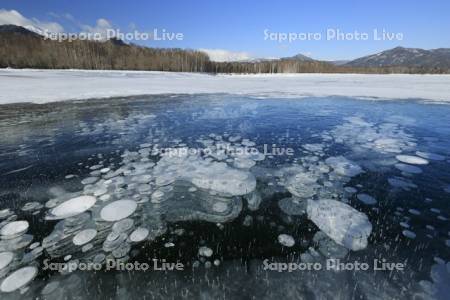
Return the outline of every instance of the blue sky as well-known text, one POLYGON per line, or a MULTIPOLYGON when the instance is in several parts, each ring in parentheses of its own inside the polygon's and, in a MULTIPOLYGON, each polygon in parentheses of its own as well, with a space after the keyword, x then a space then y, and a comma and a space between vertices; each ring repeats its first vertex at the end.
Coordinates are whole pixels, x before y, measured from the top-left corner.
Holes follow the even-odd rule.
MULTIPOLYGON (((424 1, 322 1, 229 1, 185 1, 132 1, 81 0, 77 1, 23 0, 1 0, 0 7, 0 21, 4 23, 10 19, 13 9, 25 19, 20 22, 31 22, 42 27, 59 28, 66 32, 77 32, 85 30, 95 31, 98 27, 107 26, 126 32, 135 29, 141 32, 149 32, 155 29, 183 33, 183 40, 175 41, 148 41, 139 43, 149 46, 162 47, 175 47, 199 49, 222 49, 215 54, 226 56, 234 54, 238 57, 284 57, 302 53, 317 59, 350 59, 374 53, 397 46, 428 48, 450 47, 450 0, 424 1), (320 40, 281 42, 269 38, 265 40, 264 30, 269 33, 321 33, 320 40), (349 33, 368 33, 369 40, 326 40, 326 33, 329 29, 349 33), (373 29, 403 34, 403 39, 374 41, 373 29)), ((17 14, 12 19, 17 20, 17 14)))

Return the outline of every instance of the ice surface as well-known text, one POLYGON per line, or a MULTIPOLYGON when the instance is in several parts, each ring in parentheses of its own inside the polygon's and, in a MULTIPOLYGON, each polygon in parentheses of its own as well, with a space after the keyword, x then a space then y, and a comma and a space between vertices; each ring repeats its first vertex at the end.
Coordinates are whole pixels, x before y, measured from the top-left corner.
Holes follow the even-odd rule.
POLYGON ((313 222, 326 234, 338 244, 355 251, 363 249, 367 247, 368 242, 367 240, 372 230, 372 226, 366 215, 358 211, 344 203, 333 200, 308 200, 307 205, 307 210, 308 218, 313 222))
POLYGON ((277 97, 328 96, 347 96, 351 97, 387 99, 426 99, 440 101, 449 101, 450 87, 450 75, 399 75, 333 74, 270 74, 248 75, 219 75, 213 76, 205 74, 194 73, 128 71, 53 70, 30 70, 0 69, 0 88, 2 92, 0 96, 0 104, 19 102, 31 102, 40 103, 76 99, 83 99, 152 94, 185 93, 225 93, 253 95, 267 97, 273 95, 277 97), (411 90, 411 86, 417 87, 411 90))

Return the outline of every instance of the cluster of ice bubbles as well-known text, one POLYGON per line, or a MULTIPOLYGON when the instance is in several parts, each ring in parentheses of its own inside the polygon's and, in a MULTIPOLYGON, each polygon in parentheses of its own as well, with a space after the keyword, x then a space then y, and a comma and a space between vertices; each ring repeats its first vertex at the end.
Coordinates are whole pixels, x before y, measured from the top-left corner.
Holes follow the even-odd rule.
MULTIPOLYGON (((32 237, 25 234, 29 223, 15 223, 14 214, 9 210, 0 211, 0 220, 5 219, 0 226, 2 233, 0 244, 0 278, 4 278, 0 289, 5 292, 17 290, 26 291, 26 286, 37 274, 36 259, 44 250, 53 259, 62 259, 69 263, 91 262, 101 264, 109 260, 125 262, 137 254, 135 245, 148 241, 152 241, 166 232, 168 222, 199 220, 215 223, 223 223, 235 219, 241 212, 244 199, 250 210, 257 210, 262 200, 260 185, 270 178, 277 179, 274 188, 281 188, 291 193, 292 197, 281 199, 278 204, 282 212, 290 216, 305 216, 320 229, 313 238, 317 248, 311 248, 300 257, 306 262, 317 255, 317 251, 327 257, 344 257, 349 250, 356 251, 366 248, 372 229, 372 225, 365 214, 351 207, 349 198, 355 195, 358 200, 367 205, 376 205, 378 200, 347 185, 352 178, 364 172, 363 167, 353 160, 343 156, 326 157, 324 150, 330 142, 344 143, 351 146, 355 158, 360 154, 370 155, 371 151, 380 154, 373 159, 385 165, 393 165, 404 174, 420 174, 419 166, 428 164, 428 160, 442 160, 440 155, 418 151, 413 155, 415 140, 394 124, 373 125, 359 118, 349 118, 345 124, 321 135, 324 144, 303 144, 305 155, 289 166, 280 166, 262 175, 257 173, 257 164, 265 159, 265 155, 253 149, 250 153, 244 148, 254 146, 255 142, 236 136, 223 136, 212 134, 196 140, 202 147, 200 151, 193 151, 178 139, 169 151, 161 153, 156 140, 143 144, 135 151, 123 151, 120 166, 102 159, 98 164, 90 166, 90 176, 82 179, 83 191, 75 193, 62 193, 49 200, 45 205, 47 220, 58 221, 51 234, 40 243, 32 244, 26 254, 23 249, 31 243, 32 237)), ((414 188, 408 176, 388 179, 390 184, 402 188, 414 188)), ((283 233, 278 236, 279 244, 291 248, 296 242, 294 237, 283 233)), ((43 208, 39 203, 27 203, 23 209, 36 214, 43 208)), ((212 250, 204 246, 199 248, 199 256, 212 257, 212 250)), ((52 290, 56 283, 51 281, 43 290, 52 290)), ((68 175, 67 179, 74 180, 76 176, 68 175)))

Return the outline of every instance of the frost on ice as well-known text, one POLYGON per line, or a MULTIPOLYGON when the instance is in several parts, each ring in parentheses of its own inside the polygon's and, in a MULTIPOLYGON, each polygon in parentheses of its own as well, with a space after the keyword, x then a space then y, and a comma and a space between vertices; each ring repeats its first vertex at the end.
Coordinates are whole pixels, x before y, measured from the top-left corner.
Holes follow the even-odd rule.
POLYGON ((372 226, 366 215, 358 211, 344 203, 333 200, 308 200, 307 207, 307 214, 309 219, 318 226, 318 228, 326 234, 337 243, 351 250, 357 251, 366 248, 368 243, 368 238, 372 230, 372 226))

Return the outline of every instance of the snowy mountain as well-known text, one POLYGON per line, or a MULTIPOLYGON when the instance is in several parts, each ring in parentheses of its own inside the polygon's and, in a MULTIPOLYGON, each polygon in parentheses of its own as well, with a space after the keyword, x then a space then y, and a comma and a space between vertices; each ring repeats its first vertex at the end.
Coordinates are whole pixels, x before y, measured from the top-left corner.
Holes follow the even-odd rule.
POLYGON ((315 60, 309 57, 302 54, 296 54, 298 55, 293 55, 295 56, 280 58, 283 60, 288 60, 305 61, 315 61, 315 60))
POLYGON ((417 48, 409 48, 397 47, 392 49, 375 54, 359 58, 349 62, 344 66, 357 67, 383 67, 392 66, 415 67, 437 68, 450 69, 450 49, 444 48, 430 50, 426 50, 417 48))
POLYGON ((42 35, 40 31, 33 27, 34 28, 27 28, 20 26, 14 25, 10 24, 12 25, 0 25, 0 34, 3 33, 8 33, 24 35, 38 37, 42 37, 42 35))

